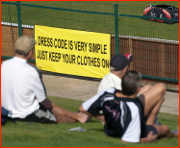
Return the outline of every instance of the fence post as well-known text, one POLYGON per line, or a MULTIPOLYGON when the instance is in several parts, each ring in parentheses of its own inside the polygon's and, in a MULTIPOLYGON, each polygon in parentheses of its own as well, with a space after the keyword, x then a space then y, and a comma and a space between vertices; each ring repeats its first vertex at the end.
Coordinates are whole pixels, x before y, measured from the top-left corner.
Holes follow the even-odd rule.
POLYGON ((20 1, 18 1, 16 2, 17 6, 17 12, 18 26, 18 33, 19 37, 22 36, 22 29, 21 16, 21 10, 20 1))
POLYGON ((118 24, 118 4, 114 4, 114 14, 115 18, 114 16, 115 24, 115 55, 119 54, 119 37, 118 24))

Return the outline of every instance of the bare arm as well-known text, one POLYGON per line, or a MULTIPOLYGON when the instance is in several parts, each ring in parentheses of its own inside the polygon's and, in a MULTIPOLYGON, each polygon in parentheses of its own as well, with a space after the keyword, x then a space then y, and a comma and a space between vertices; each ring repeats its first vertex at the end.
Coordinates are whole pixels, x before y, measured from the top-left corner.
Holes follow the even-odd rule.
POLYGON ((101 120, 105 125, 106 123, 104 117, 105 116, 100 114, 94 115, 93 115, 88 112, 84 109, 82 105, 81 105, 79 109, 79 111, 87 115, 95 118, 101 120))
POLYGON ((55 104, 47 98, 43 101, 39 103, 41 104, 47 108, 51 110, 55 110, 59 112, 59 114, 64 115, 66 115, 67 111, 68 113, 69 111, 55 104))
POLYGON ((57 105, 52 102, 47 98, 45 100, 40 103, 41 104, 47 108, 53 111, 55 111, 59 114, 63 116, 66 116, 73 119, 77 120, 82 123, 83 123, 87 120, 88 116, 87 115, 80 112, 81 113, 75 113, 65 109, 57 105))
POLYGON ((41 104, 47 108, 51 110, 53 110, 54 106, 52 102, 47 98, 43 101, 39 103, 41 104))
MULTIPOLYGON (((147 135, 148 136, 140 139, 140 143, 145 143, 152 142, 156 140, 157 136, 155 133, 154 135, 152 131, 147 135)), ((127 141, 125 141, 121 140, 121 142, 127 143, 127 141)))
POLYGON ((157 137, 157 134, 153 134, 152 130, 147 136, 148 137, 142 138, 140 139, 140 143, 144 143, 151 142, 155 141, 157 137))
POLYGON ((75 114, 73 113, 72 112, 61 107, 55 104, 47 98, 43 101, 39 103, 41 104, 47 108, 51 110, 55 110, 56 111, 61 115, 66 116, 70 116, 68 115, 72 116, 75 114))

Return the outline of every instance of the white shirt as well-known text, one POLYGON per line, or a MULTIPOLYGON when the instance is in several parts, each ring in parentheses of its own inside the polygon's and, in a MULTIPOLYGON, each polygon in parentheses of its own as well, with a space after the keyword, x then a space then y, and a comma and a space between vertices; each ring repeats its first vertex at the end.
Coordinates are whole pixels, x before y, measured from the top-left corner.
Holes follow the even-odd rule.
POLYGON ((12 111, 12 117, 14 118, 16 117, 23 118, 39 109, 39 102, 41 102, 45 100, 46 99, 46 95, 44 86, 41 80, 40 75, 35 67, 34 67, 29 64, 28 64, 26 60, 20 58, 14 57, 14 58, 4 61, 1 66, 1 105, 5 108, 11 111, 12 111), (35 98, 36 95, 36 100, 35 98))
POLYGON ((114 74, 110 72, 109 74, 104 76, 104 77, 101 81, 98 87, 97 93, 99 93, 107 89, 108 88, 113 87, 119 90, 122 90, 121 85, 121 79, 117 76, 114 74))

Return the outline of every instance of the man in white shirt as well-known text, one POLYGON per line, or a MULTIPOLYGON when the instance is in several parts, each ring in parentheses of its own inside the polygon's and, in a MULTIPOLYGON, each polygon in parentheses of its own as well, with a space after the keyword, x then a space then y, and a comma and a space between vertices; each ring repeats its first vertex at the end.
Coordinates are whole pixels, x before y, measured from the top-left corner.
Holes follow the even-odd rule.
POLYGON ((15 57, 9 60, 4 61, 1 66, 1 105, 8 110, 12 111, 12 118, 21 121, 27 121, 45 123, 69 123, 78 121, 82 123, 86 120, 87 116, 81 113, 74 113, 60 107, 55 104, 49 100, 46 96, 46 91, 39 72, 37 68, 34 67, 27 63, 28 60, 32 58, 36 41, 28 36, 22 36, 16 40, 15 47, 15 57))
MULTIPOLYGON (((105 75, 103 79, 101 81, 98 87, 97 93, 99 93, 110 87, 113 87, 119 90, 122 90, 121 85, 121 79, 126 72, 128 67, 133 60, 133 55, 129 53, 125 53, 127 54, 122 55, 124 54, 114 55, 116 56, 112 57, 110 64, 110 70, 109 74, 105 75)), ((141 87, 140 94, 147 90, 151 87, 151 85, 147 85, 143 87, 141 87)))
POLYGON ((98 87, 97 93, 99 93, 110 87, 113 87, 117 89, 122 90, 120 83, 121 85, 121 79, 124 74, 127 70, 129 64, 133 61, 133 57, 132 54, 128 54, 128 53, 124 55, 122 54, 116 55, 113 57, 112 58, 110 64, 110 70, 109 74, 105 75, 103 79, 101 81, 98 87))

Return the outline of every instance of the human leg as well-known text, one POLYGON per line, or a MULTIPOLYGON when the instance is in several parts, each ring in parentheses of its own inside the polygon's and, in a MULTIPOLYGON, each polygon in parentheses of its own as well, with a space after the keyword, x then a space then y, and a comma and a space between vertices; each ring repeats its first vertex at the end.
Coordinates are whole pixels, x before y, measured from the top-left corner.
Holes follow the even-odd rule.
MULTIPOLYGON (((140 92, 139 92, 138 96, 148 90, 153 86, 151 85, 146 85, 140 88, 140 92)), ((160 124, 158 120, 158 118, 159 114, 157 112, 156 115, 155 119, 149 118, 149 119, 148 123, 150 120, 155 122, 152 122, 157 125, 159 125, 160 124)), ((150 114, 146 115, 149 117, 150 117, 150 114)), ((160 110, 156 111, 159 112, 159 111, 160 110)), ((154 113, 153 111, 152 113, 154 113)), ((151 117, 152 117, 152 116, 151 115, 151 117)))
POLYGON ((56 122, 59 123, 73 123, 77 121, 77 120, 74 119, 69 117, 60 115, 57 111, 52 111, 56 118, 56 122))
POLYGON ((61 114, 61 120, 65 120, 70 121, 69 120, 68 118, 64 119, 63 115, 64 116, 65 116, 76 120, 82 123, 83 123, 87 120, 88 116, 85 114, 80 113, 82 112, 76 113, 72 112, 61 107, 52 102, 48 99, 46 98, 43 102, 39 103, 41 104, 47 108, 51 110, 56 114, 57 112, 60 116, 61 114))
POLYGON ((164 97, 163 97, 166 91, 165 85, 161 83, 157 84, 156 85, 151 87, 146 91, 139 96, 138 97, 142 103, 144 107, 144 114, 145 116, 148 115, 153 108, 160 100, 164 100, 164 97))
MULTIPOLYGON (((88 100, 83 103, 80 107, 79 110, 81 112, 75 113, 73 113, 60 107, 53 103, 51 103, 53 107, 52 106, 53 110, 54 110, 58 111, 61 115, 70 117, 79 121, 82 123, 86 122, 89 117, 89 114, 91 114, 91 116, 96 117, 96 118, 102 120, 103 122, 104 118, 103 115, 100 115, 99 112, 101 109, 102 102, 103 100, 99 97, 104 93, 102 92, 98 94, 97 94, 88 100)), ((112 88, 108 90, 107 89, 107 93, 109 91, 110 94, 108 95, 112 95, 112 93, 116 90, 112 88)), ((112 98, 113 100, 113 97, 112 98)))
POLYGON ((146 91, 152 87, 152 85, 146 85, 140 88, 140 92, 139 92, 138 96, 146 91))
POLYGON ((73 121, 68 118, 74 119, 82 123, 84 123, 88 118, 88 116, 87 115, 82 113, 83 112, 77 112, 79 113, 72 112, 61 107, 56 105, 56 104, 53 103, 54 108, 53 111, 57 112, 61 115, 60 119, 66 121, 66 120, 72 122, 70 121, 73 121))
POLYGON ((156 129, 158 133, 158 138, 168 138, 179 137, 179 133, 173 133, 169 128, 167 125, 153 125, 156 129))
POLYGON ((46 123, 57 123, 56 117, 54 113, 49 109, 45 107, 42 105, 40 105, 40 108, 34 112, 24 118, 13 118, 18 121, 31 122, 46 123))
POLYGON ((165 99, 164 100, 164 96, 161 100, 160 98, 160 101, 153 107, 148 116, 146 123, 148 125, 153 125, 155 122, 155 120, 159 112, 161 106, 165 99))

